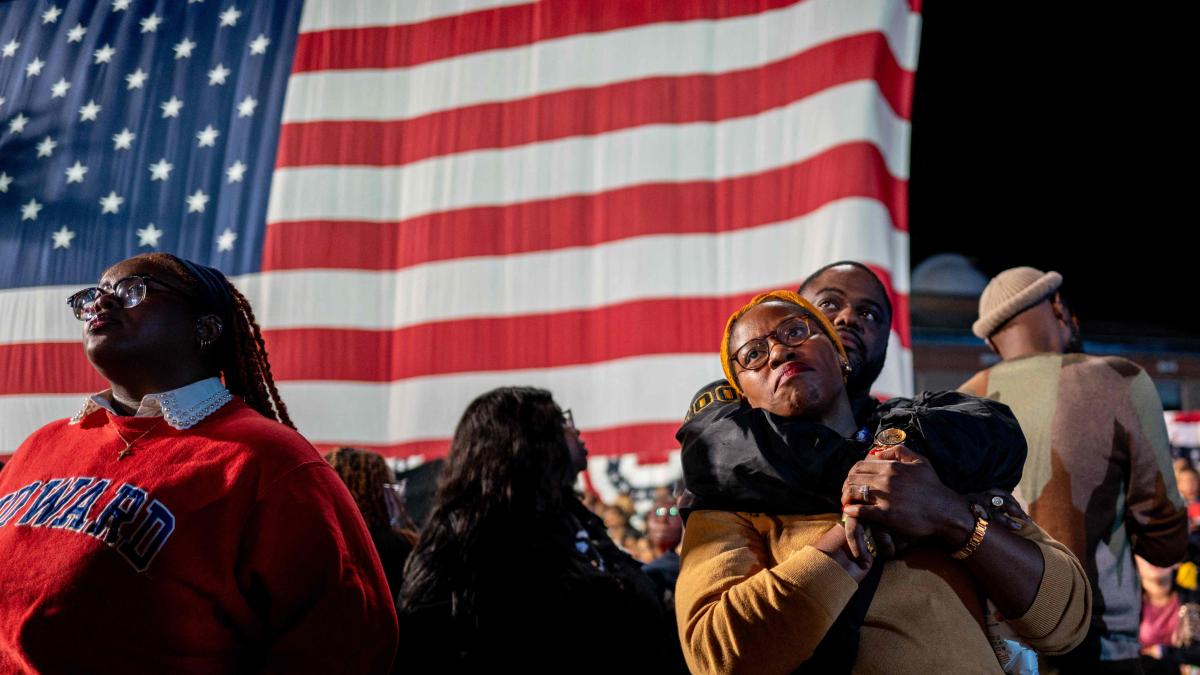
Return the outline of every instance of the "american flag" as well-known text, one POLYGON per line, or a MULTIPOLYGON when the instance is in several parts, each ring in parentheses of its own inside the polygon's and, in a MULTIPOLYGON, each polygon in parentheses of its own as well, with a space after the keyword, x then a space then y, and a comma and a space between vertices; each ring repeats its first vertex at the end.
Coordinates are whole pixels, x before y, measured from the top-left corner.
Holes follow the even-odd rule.
POLYGON ((695 389, 721 375, 716 349, 727 314, 758 291, 793 287, 821 264, 844 258, 866 261, 886 280, 897 309, 887 370, 876 384, 881 394, 909 394, 907 181, 911 99, 921 21, 917 1, 753 0, 542 0, 322 0, 237 3, 230 0, 65 2, 17 1, 0 4, 0 312, 0 450, 10 451, 38 425, 73 412, 82 394, 103 387, 80 353, 78 327, 62 300, 118 260, 140 251, 167 250, 224 269, 248 295, 265 330, 276 378, 299 429, 317 445, 352 444, 396 457, 440 455, 466 403, 485 390, 507 384, 546 386, 575 416, 594 455, 631 455, 645 463, 662 462, 676 446, 672 436, 695 389))

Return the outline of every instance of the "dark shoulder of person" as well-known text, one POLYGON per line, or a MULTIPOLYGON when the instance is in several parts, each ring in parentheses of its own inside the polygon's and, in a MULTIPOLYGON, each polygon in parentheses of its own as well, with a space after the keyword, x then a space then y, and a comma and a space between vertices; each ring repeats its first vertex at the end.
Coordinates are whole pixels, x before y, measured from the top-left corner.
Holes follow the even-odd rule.
POLYGON ((904 445, 928 458, 943 483, 960 493, 978 492, 998 487, 1010 491, 1019 483, 1027 452, 1027 442, 1016 418, 1007 405, 1000 402, 955 391, 921 392, 912 399, 898 398, 883 402, 876 410, 874 430, 897 428, 905 431, 904 445))

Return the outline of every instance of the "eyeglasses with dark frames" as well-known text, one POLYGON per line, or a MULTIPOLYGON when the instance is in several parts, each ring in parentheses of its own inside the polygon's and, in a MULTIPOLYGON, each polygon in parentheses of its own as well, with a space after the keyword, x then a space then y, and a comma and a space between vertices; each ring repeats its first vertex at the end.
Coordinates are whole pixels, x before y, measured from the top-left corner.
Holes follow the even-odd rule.
POLYGON ((767 334, 750 340, 741 345, 735 353, 734 360, 745 370, 756 370, 766 365, 770 355, 770 346, 769 339, 774 338, 777 343, 792 347, 798 346, 816 335, 807 316, 795 316, 781 322, 774 330, 767 334))
POLYGON ((66 303, 71 309, 76 319, 82 321, 88 321, 96 315, 95 304, 106 294, 110 294, 117 298, 125 309, 136 307, 145 299, 147 292, 147 282, 152 281, 177 294, 189 299, 193 296, 177 286, 150 275, 132 275, 123 278, 112 284, 111 288, 93 287, 82 289, 67 298, 66 303))

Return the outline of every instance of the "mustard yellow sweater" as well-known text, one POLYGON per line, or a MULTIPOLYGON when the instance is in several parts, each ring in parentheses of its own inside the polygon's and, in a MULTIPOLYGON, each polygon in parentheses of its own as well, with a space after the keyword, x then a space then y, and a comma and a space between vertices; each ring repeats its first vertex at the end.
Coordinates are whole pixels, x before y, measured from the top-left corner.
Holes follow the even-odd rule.
MULTIPOLYGON (((789 673, 808 658, 858 587, 845 570, 810 544, 836 523, 836 515, 782 516, 716 511, 695 511, 688 517, 675 600, 679 630, 687 662, 693 673, 789 673)), ((984 610, 978 590, 965 567, 940 550, 917 546, 886 565, 863 625, 854 673, 1001 673, 1000 667, 983 630, 984 610)), ((1025 641, 1044 653, 1061 653, 1075 646, 1088 632, 1092 596, 1081 565, 1068 550, 1031 523, 1017 533, 1038 545, 1043 554, 1045 569, 1036 598, 1025 615, 1008 623, 1025 641)))

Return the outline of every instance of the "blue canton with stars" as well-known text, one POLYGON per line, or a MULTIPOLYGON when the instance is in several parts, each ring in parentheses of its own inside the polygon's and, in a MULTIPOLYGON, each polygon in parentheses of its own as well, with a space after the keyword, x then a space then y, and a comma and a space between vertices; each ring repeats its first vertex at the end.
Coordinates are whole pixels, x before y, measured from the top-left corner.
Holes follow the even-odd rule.
POLYGON ((0 2, 0 288, 92 283, 108 265, 140 252, 168 251, 238 275, 259 270, 270 184, 283 104, 303 3, 285 0, 31 1, 0 2))

